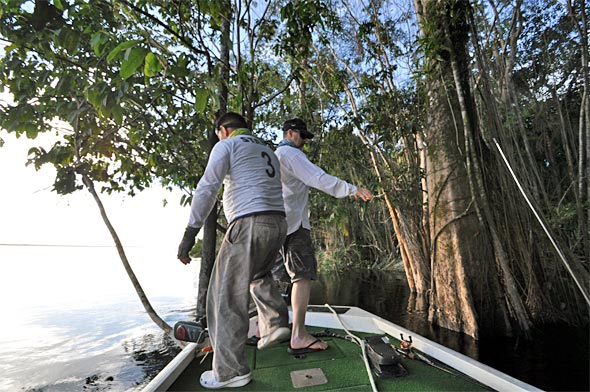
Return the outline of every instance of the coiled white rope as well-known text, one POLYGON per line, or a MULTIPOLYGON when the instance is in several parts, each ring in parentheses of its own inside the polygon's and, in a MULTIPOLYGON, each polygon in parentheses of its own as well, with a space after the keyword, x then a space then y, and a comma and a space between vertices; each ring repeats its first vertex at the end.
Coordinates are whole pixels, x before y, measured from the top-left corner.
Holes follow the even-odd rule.
POLYGON ((353 334, 345 327, 343 322, 340 317, 337 313, 329 304, 324 304, 336 317, 343 329, 350 338, 354 340, 354 342, 358 344, 361 348, 363 360, 367 371, 373 392, 378 392, 373 375, 366 352, 366 346, 363 340, 353 334))

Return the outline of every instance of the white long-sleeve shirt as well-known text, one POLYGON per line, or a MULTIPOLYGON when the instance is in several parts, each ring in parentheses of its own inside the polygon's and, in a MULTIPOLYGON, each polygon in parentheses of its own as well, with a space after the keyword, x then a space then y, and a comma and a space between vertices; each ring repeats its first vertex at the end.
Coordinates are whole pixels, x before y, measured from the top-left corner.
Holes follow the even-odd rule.
POLYGON ((254 136, 241 134, 218 142, 212 149, 207 166, 195 190, 191 205, 191 211, 188 226, 201 228, 204 223, 214 204, 222 184, 224 185, 223 202, 226 217, 229 223, 240 217, 263 212, 284 212, 280 171, 280 163, 271 148, 254 136))
POLYGON ((302 150, 289 146, 279 146, 276 151, 276 155, 280 162, 280 167, 282 182, 282 191, 285 204, 286 217, 288 228, 287 233, 290 234, 302 227, 308 229, 312 228, 309 221, 309 188, 312 187, 335 197, 340 198, 354 195, 357 191, 357 187, 338 178, 330 175, 310 161, 302 150))

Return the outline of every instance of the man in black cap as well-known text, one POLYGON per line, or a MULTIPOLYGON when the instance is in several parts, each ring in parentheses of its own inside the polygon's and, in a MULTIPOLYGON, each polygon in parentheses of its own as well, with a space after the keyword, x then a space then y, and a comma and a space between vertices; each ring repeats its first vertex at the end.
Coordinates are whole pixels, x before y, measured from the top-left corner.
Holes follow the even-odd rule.
POLYGON ((312 187, 338 198, 352 196, 367 201, 373 198, 372 193, 367 189, 355 186, 328 174, 319 167, 309 161, 302 149, 306 142, 315 136, 308 130, 305 122, 297 117, 286 121, 283 126, 283 138, 276 151, 276 155, 280 161, 282 188, 287 221, 287 237, 281 251, 284 261, 284 265, 292 283, 291 299, 293 314, 293 327, 288 351, 293 354, 302 354, 326 349, 328 344, 310 335, 305 329, 305 316, 309 300, 311 288, 311 281, 317 279, 317 264, 310 234, 309 209, 309 188, 312 187))

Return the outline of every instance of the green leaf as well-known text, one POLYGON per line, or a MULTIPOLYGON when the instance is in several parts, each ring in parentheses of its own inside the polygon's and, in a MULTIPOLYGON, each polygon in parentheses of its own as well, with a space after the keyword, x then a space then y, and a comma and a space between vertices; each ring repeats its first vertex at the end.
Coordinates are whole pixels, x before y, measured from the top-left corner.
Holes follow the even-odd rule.
POLYGON ((58 9, 63 11, 64 9, 64 7, 61 1, 62 0, 54 0, 53 2, 55 7, 58 8, 58 9))
POLYGON ((26 131, 26 134, 27 138, 31 139, 35 139, 37 137, 39 130, 37 126, 35 124, 31 123, 27 123, 25 127, 26 131))
POLYGON ((93 34, 90 43, 93 50, 96 55, 99 56, 102 54, 103 50, 101 47, 102 45, 106 40, 102 32, 101 33, 100 31, 93 34))
POLYGON ((150 51, 145 57, 144 74, 147 77, 151 77, 155 76, 160 72, 162 68, 160 63, 156 55, 150 51))
POLYGON ((56 175, 56 179, 54 183, 54 190, 59 194, 63 195, 71 193, 80 188, 81 187, 76 185, 76 174, 73 168, 65 168, 59 169, 56 175))
POLYGON ((129 40, 131 41, 126 41, 121 43, 110 52, 107 57, 107 62, 109 63, 113 61, 122 51, 126 50, 135 46, 139 43, 143 41, 140 40, 129 40))
POLYGON ((113 107, 111 111, 113 118, 117 125, 122 125, 123 121, 123 115, 124 111, 122 107, 117 105, 113 107))
POLYGON ((208 90, 206 89, 200 88, 196 90, 195 98, 195 102, 194 106, 196 111, 202 115, 205 111, 209 95, 210 95, 208 90))
POLYGON ((59 37, 59 42, 61 46, 65 48, 69 52, 74 52, 78 49, 79 43, 80 38, 79 33, 67 28, 65 28, 60 30, 59 37))
POLYGON ((87 99, 89 103, 96 107, 100 105, 102 100, 102 98, 100 95, 99 91, 95 88, 88 88, 85 92, 86 99, 87 99))
POLYGON ((14 50, 17 49, 19 49, 19 46, 16 44, 11 44, 9 45, 4 47, 5 56, 9 54, 14 50))
POLYGON ((130 48, 126 51, 124 60, 123 60, 120 71, 120 76, 124 79, 126 79, 133 75, 135 72, 143 62, 146 55, 148 51, 144 48, 130 48))

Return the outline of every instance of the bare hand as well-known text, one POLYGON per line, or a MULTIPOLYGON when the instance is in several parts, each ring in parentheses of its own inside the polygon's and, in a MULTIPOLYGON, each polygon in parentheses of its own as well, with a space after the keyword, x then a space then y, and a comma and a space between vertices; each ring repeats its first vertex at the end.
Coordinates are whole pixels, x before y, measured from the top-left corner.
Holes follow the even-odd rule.
POLYGON ((354 196, 356 197, 354 198, 359 198, 364 201, 369 201, 373 198, 373 194, 367 189, 365 188, 362 188, 358 189, 354 196))
POLYGON ((189 258, 179 258, 179 259, 182 263, 186 265, 189 264, 190 264, 191 260, 190 256, 189 258))

